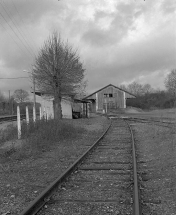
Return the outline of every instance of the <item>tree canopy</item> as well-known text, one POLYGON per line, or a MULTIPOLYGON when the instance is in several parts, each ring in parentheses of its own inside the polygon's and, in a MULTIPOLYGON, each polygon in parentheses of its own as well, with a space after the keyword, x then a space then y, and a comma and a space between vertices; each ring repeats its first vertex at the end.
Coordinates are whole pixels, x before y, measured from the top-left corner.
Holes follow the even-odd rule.
POLYGON ((82 90, 85 86, 84 78, 85 70, 78 54, 77 50, 73 49, 71 45, 69 45, 68 41, 64 42, 58 34, 55 31, 45 42, 38 55, 35 61, 33 74, 35 79, 36 85, 39 90, 44 93, 50 95, 54 97, 54 106, 55 118, 62 118, 61 101, 62 97, 70 95, 74 96, 82 92, 82 90))
POLYGON ((26 91, 22 89, 18 89, 14 91, 13 96, 14 100, 18 103, 20 103, 25 102, 29 100, 29 93, 26 91))
POLYGON ((6 99, 3 93, 0 91, 0 102, 7 100, 6 99))
POLYGON ((176 93, 176 69, 173 69, 166 77, 165 82, 165 86, 167 90, 171 93, 175 95, 176 93))
POLYGON ((135 81, 133 82, 126 86, 127 85, 120 85, 120 88, 129 92, 137 96, 139 96, 144 95, 144 94, 153 92, 154 90, 151 86, 150 84, 143 84, 145 85, 140 84, 135 81))

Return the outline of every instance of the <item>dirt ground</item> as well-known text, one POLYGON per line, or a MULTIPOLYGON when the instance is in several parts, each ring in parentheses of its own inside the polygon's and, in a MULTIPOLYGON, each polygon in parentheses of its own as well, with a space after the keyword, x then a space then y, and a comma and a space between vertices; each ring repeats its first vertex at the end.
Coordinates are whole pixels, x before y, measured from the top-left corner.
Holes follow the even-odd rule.
MULTIPOLYGON (((18 214, 37 196, 43 191, 45 187, 53 181, 67 168, 90 146, 101 136, 109 124, 109 120, 107 118, 98 116, 93 116, 89 119, 84 119, 70 120, 70 123, 74 124, 74 126, 80 126, 85 128, 85 132, 81 133, 78 138, 73 140, 67 141, 62 141, 52 149, 48 151, 42 153, 36 158, 32 157, 22 158, 18 160, 14 160, 10 158, 4 162, 4 160, 0 158, 1 163, 0 166, 0 182, 1 180, 0 189, 0 213, 1 215, 14 214, 14 215, 18 214)), ((14 152, 20 148, 18 147, 23 147, 23 143, 17 141, 15 147, 13 148, 14 152)), ((7 142, 1 147, 9 147, 11 143, 7 142)))

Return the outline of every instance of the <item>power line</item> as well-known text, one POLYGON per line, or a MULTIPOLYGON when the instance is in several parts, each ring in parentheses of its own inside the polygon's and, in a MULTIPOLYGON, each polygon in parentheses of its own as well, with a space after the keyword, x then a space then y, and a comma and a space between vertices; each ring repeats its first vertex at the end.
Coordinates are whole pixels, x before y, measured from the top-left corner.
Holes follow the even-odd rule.
MULTIPOLYGON (((30 33, 26 27, 22 17, 19 12, 16 6, 14 1, 12 0, 11 1, 12 3, 20 19, 20 20, 25 28, 27 32, 27 35, 29 35, 31 40, 32 40, 33 43, 31 43, 31 44, 34 49, 35 51, 35 46, 33 46, 34 45, 32 44, 36 42, 32 39, 32 37, 30 33)), ((36 47, 37 47, 37 46, 35 43, 36 47)))
MULTIPOLYGON (((29 47, 30 48, 29 44, 28 43, 23 36, 21 32, 16 24, 10 16, 8 12, 5 7, 6 6, 2 6, 4 5, 0 2, 1 5, 8 16, 12 23, 13 23, 19 34, 19 36, 20 34, 25 43, 24 46, 25 45, 29 52, 31 53, 31 49, 30 51, 26 45, 27 44, 29 47)), ((32 51, 33 51, 33 50, 32 49, 32 51)), ((34 52, 34 54, 35 54, 35 53, 34 52)))
MULTIPOLYGON (((16 44, 21 51, 25 54, 27 53, 20 47, 20 45, 16 42, 18 41, 15 41, 14 37, 12 37, 10 33, 7 31, 7 33, 10 37, 16 44)), ((6 28, 2 25, 4 24, 0 25, 3 27, 6 32, 6 28)), ((2 17, 1 13, 0 14, 2 17)))
MULTIPOLYGON (((1 18, 2 17, 11 29, 13 32, 22 43, 23 45, 23 43, 19 37, 13 29, 6 19, 0 11, 1 18)), ((29 52, 28 53, 29 55, 29 52)))
MULTIPOLYGON (((21 39, 17 33, 16 33, 12 27, 8 22, 4 16, 3 17, 2 13, 0 13, 3 18, 5 21, 7 23, 14 33, 22 43, 31 55, 33 56, 33 55, 26 45, 21 39)), ((13 20, 12 20, 7 11, 4 7, 2 3, 0 1, 0 3, 8 16, 14 25, 16 26, 16 24, 14 24, 13 20)), ((19 33, 21 34, 17 27, 16 27, 19 33)), ((24 39, 22 35, 23 41, 24 39)))

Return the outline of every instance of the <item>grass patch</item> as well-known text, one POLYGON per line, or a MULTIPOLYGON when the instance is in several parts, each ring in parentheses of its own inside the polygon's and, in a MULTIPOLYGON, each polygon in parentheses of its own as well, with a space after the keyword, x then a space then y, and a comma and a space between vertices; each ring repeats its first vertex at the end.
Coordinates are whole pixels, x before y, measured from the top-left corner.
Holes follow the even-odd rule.
POLYGON ((4 142, 9 141, 15 139, 17 139, 17 129, 16 127, 12 125, 8 125, 6 129, 0 129, 0 144, 1 146, 4 142))
MULTIPOLYGON (((9 159, 9 158, 21 160, 22 159, 28 158, 30 156, 37 156, 43 152, 47 151, 57 146, 61 141, 68 142, 79 137, 85 130, 85 129, 79 126, 74 126, 71 120, 50 120, 48 121, 42 120, 34 122, 32 121, 27 125, 24 121, 22 124, 21 128, 22 136, 21 134, 22 141, 22 145, 18 147, 17 148, 15 144, 11 144, 11 146, 0 150, 1 157, 5 159, 9 159)), ((1 138, 1 142, 5 142, 11 140, 17 139, 17 128, 12 126, 10 126, 6 128, 8 129, 3 130, 3 134, 1 138)))

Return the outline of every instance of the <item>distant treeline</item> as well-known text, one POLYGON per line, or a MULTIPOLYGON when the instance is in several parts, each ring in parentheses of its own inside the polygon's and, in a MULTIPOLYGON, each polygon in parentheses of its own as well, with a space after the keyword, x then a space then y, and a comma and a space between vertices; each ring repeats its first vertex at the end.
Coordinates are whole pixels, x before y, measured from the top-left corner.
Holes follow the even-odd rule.
POLYGON ((132 99, 127 99, 127 106, 138 107, 136 108, 147 109, 153 109, 172 108, 176 106, 176 99, 175 95, 170 93, 166 91, 157 91, 159 92, 147 93, 142 95, 138 95, 136 98, 132 99))
MULTIPOLYGON (((33 102, 27 102, 17 103, 14 101, 9 101, 11 102, 5 101, 0 101, 0 115, 16 115, 17 111, 17 105, 21 106, 20 107, 20 112, 21 114, 25 114, 26 112, 26 106, 28 106, 29 112, 31 115, 33 112, 33 102)), ((36 112, 39 113, 39 107, 42 106, 38 103, 36 103, 36 112)))

